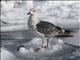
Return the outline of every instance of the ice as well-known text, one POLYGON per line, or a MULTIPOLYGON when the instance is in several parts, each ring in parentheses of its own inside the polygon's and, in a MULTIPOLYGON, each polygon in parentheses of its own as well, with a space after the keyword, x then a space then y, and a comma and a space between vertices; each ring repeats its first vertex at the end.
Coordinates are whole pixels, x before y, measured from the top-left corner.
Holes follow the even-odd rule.
POLYGON ((1 55, 3 56, 2 59, 6 60, 7 59, 10 60, 8 59, 12 60, 10 59, 14 60, 18 60, 16 59, 20 60, 24 60, 29 59, 30 60, 35 59, 33 60, 37 59, 35 60, 42 60, 40 59, 45 60, 43 59, 47 60, 51 59, 51 60, 55 59, 54 60, 60 59, 58 60, 62 59, 60 60, 65 59, 63 60, 68 59, 75 59, 75 58, 79 59, 76 57, 80 56, 79 54, 80 54, 79 50, 80 52, 80 49, 77 48, 77 50, 75 49, 77 51, 72 53, 73 47, 69 46, 70 45, 65 45, 63 41, 64 40, 58 39, 59 40, 55 39, 57 41, 53 41, 52 38, 49 43, 50 44, 48 48, 42 48, 39 47, 41 46, 37 46, 41 43, 38 42, 43 41, 39 38, 35 38, 31 41, 26 43, 27 42, 23 43, 23 45, 25 47, 21 47, 19 51, 17 51, 17 49, 21 44, 22 46, 21 42, 20 44, 18 40, 18 42, 13 40, 10 44, 8 42, 8 45, 6 41, 6 46, 5 45, 5 41, 3 46, 2 44, 3 47, 4 45, 5 48, 2 47, 1 50, 1 55), (15 43, 16 44, 13 43, 14 41, 15 43), (36 48, 41 48, 39 49, 36 48), (4 59, 5 57, 6 59, 4 59), (4 52, 5 51, 7 52, 4 52), (5 56, 6 55, 8 56, 5 56))
POLYGON ((30 56, 28 57, 33 56, 44 56, 52 54, 55 54, 59 52, 63 49, 64 43, 60 38, 57 42, 58 43, 51 45, 49 42, 49 47, 48 48, 44 48, 40 47, 41 45, 41 43, 39 42, 43 41, 39 38, 34 38, 31 42, 23 44, 24 46, 23 48, 22 46, 18 52, 19 55, 27 57, 25 56, 30 56), (31 45, 31 46, 30 47, 30 45, 31 45))
POLYGON ((32 39, 30 43, 35 44, 40 44, 42 40, 41 38, 35 38, 33 39, 32 39))
POLYGON ((13 60, 13 59, 17 60, 15 55, 9 51, 4 47, 2 47, 1 50, 1 60, 13 60))

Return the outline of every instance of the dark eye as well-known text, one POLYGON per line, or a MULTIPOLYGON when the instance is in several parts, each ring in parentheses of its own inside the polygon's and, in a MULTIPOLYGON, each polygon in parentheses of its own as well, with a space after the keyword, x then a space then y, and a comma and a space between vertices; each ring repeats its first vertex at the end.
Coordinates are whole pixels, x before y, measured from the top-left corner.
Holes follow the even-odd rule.
POLYGON ((35 12, 35 10, 32 11, 35 12))

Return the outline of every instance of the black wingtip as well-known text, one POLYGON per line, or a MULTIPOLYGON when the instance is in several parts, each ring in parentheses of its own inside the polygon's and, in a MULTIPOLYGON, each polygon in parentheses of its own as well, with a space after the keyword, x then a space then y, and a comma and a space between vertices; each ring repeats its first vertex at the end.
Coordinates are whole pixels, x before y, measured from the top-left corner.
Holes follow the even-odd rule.
POLYGON ((71 30, 64 30, 66 34, 67 33, 69 34, 74 31, 71 30))

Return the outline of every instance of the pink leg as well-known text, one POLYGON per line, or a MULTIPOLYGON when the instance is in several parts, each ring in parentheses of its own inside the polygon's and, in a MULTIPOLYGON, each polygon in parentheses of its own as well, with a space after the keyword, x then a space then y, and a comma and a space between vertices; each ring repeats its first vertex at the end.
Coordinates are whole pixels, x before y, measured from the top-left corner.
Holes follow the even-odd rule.
POLYGON ((43 48, 47 48, 48 46, 49 39, 47 39, 47 45, 45 46, 43 46, 44 42, 43 40, 42 43, 41 47, 43 48))

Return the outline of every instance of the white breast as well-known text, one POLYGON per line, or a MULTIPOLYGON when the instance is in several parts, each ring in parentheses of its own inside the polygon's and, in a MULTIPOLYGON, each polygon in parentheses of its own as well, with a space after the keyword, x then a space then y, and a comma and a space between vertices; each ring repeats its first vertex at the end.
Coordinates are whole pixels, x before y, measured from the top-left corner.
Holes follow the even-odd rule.
POLYGON ((32 23, 31 23, 35 28, 37 23, 38 24, 40 21, 37 14, 36 14, 32 16, 32 23))
POLYGON ((34 15, 30 15, 28 21, 28 27, 29 29, 32 28, 36 29, 36 23, 37 25, 40 21, 36 12, 34 15))

